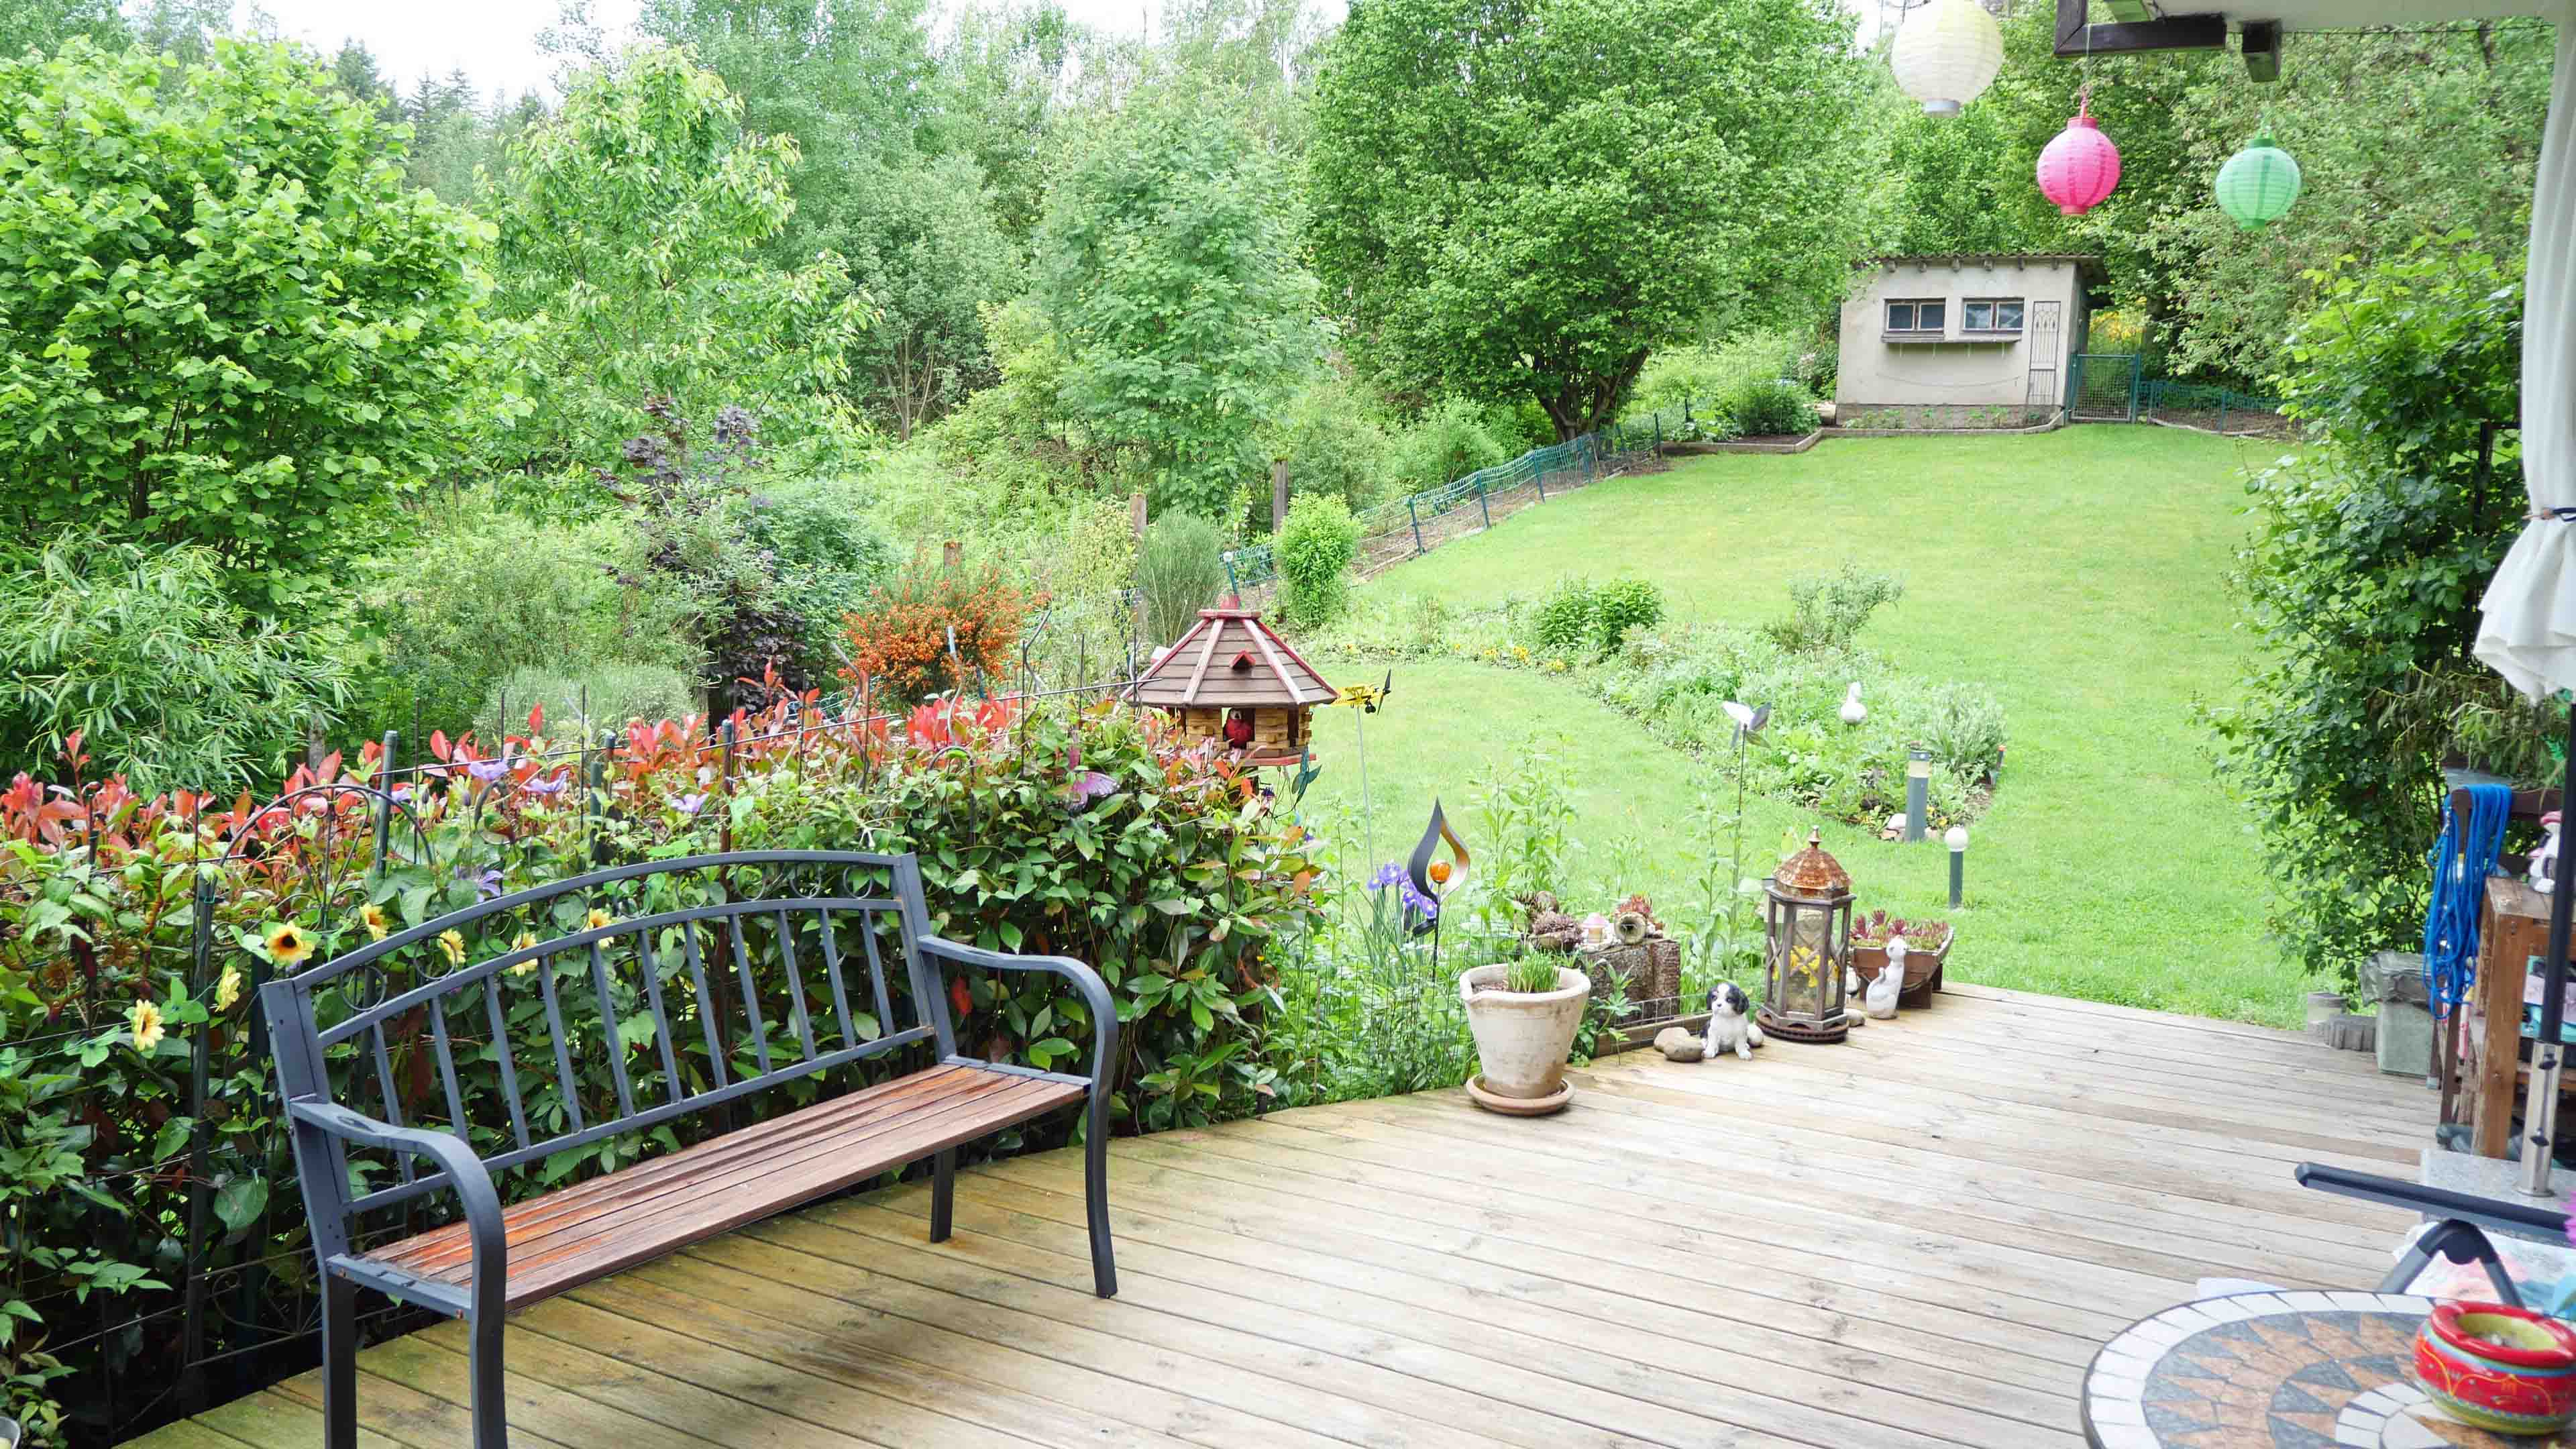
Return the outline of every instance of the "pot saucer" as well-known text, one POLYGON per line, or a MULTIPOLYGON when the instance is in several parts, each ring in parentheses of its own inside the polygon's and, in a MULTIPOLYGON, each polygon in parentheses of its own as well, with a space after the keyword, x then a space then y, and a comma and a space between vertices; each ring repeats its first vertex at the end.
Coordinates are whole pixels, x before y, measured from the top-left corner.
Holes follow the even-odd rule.
POLYGON ((1466 1094, 1479 1107, 1505 1115, 1526 1116, 1548 1115, 1562 1110, 1569 1104, 1573 1091, 1571 1081, 1562 1082, 1556 1092, 1541 1098, 1518 1098, 1504 1097, 1490 1092, 1483 1088, 1481 1074, 1470 1078, 1465 1085, 1466 1094))

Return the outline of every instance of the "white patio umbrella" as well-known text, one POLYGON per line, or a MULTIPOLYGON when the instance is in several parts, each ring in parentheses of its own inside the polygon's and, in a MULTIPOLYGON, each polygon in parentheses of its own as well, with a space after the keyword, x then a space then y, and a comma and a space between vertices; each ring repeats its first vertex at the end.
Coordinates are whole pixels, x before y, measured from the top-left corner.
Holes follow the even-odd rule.
MULTIPOLYGON (((2576 686, 2576 134, 2576 27, 2563 0, 2549 15, 2560 23, 2552 101, 2537 175, 2526 282, 2521 413, 2524 476, 2531 505, 2529 520, 2488 586, 2474 652, 2519 690, 2538 700, 2576 686)), ((2563 1054, 2560 1042, 2573 895, 2569 859, 2576 851, 2563 851, 2558 860, 2530 1094, 2525 1113, 2524 1191, 2547 1196, 2563 1054)), ((2571 703, 2565 801, 2576 804, 2576 703, 2571 703)))

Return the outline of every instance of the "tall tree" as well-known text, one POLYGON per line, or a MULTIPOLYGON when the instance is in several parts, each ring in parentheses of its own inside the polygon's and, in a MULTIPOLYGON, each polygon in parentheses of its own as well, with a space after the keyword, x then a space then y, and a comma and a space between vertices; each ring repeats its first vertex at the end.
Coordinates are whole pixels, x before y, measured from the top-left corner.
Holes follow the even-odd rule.
POLYGON ((113 57, 76 38, 53 60, 0 63, 0 415, 0 512, 22 539, 77 524, 152 545, 203 544, 221 559, 241 600, 267 613, 332 584, 331 566, 372 543, 400 493, 446 463, 455 440, 481 412, 488 224, 403 184, 400 137, 296 49, 219 40, 207 64, 186 66, 136 47, 113 57))
POLYGON ((1297 259, 1301 210, 1277 163, 1241 122, 1169 95, 1149 92, 1101 127, 1056 188, 1038 239, 1036 296, 1068 353, 1059 389, 1095 437, 1134 448, 1147 469, 1158 506, 1218 516, 1261 469, 1255 438, 1317 364, 1325 336, 1314 314, 1316 282, 1297 259))
POLYGON ((1750 321, 1804 314, 1843 286, 1860 239, 1851 135, 1867 82, 1851 43, 1853 19, 1830 0, 1365 0, 1325 50, 1311 156, 1318 265, 1337 308, 1347 308, 1360 357, 1397 391, 1537 400, 1563 438, 1593 430, 1617 411, 1654 347, 1692 335, 1712 319, 1750 321))
POLYGON ((713 74, 676 49, 648 45, 610 65, 578 74, 560 113, 530 128, 511 148, 511 169, 499 208, 502 311, 526 327, 532 412, 509 439, 510 462, 539 471, 596 465, 625 438, 657 427, 648 405, 670 398, 682 417, 707 419, 731 403, 763 413, 767 438, 792 447, 837 446, 851 340, 869 318, 838 257, 826 254, 793 271, 772 265, 765 252, 793 210, 787 175, 798 159, 792 139, 751 135, 742 125, 740 103, 713 74))

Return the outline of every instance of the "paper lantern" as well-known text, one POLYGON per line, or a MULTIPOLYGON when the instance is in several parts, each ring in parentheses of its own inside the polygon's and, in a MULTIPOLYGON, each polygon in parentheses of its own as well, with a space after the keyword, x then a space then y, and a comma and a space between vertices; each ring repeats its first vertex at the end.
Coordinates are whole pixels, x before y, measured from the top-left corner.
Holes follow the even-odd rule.
POLYGON ((2119 182, 2121 161, 2116 147, 2089 116, 2089 106, 2080 105, 2078 115, 2070 120, 2066 129, 2050 142, 2039 157, 2036 170, 2040 191, 2067 216, 2081 216, 2108 197, 2119 182))
POLYGON ((2258 230, 2288 212, 2299 194, 2303 178, 2295 159, 2278 147, 2267 128, 2260 128, 2248 146, 2231 157, 2219 171, 2213 191, 2219 208, 2246 230, 2258 230))
POLYGON ((1988 88, 2000 69, 2004 52, 2003 37, 1994 16, 1974 0, 1932 0, 1912 11, 1900 26, 1891 51, 1891 68, 1902 92, 1921 103, 1927 115, 1954 115, 1988 88))

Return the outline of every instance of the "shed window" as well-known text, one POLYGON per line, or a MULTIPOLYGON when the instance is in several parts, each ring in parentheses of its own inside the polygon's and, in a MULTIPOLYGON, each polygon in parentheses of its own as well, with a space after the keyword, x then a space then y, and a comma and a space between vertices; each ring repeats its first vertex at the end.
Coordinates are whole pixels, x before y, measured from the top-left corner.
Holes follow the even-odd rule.
POLYGON ((1889 300, 1886 304, 1886 331, 1893 333, 1941 333, 1946 328, 1946 301, 1941 299, 1908 299, 1904 300, 1889 300))
POLYGON ((1967 299, 1962 305, 1962 330, 1971 333, 2018 333, 2023 329, 2024 299, 1967 299))

